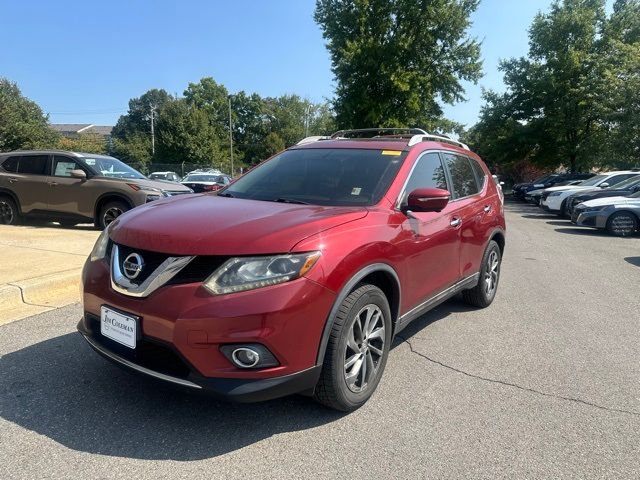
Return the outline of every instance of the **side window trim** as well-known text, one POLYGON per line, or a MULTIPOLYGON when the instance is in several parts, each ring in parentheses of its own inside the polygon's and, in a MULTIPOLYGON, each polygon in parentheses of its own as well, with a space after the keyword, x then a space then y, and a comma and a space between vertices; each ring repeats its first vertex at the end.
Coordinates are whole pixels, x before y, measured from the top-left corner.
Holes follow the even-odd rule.
POLYGON ((442 152, 438 150, 426 150, 421 153, 414 163, 406 178, 404 183, 401 189, 395 204, 395 209, 400 211, 406 191, 408 185, 410 180, 413 175, 416 168, 420 162, 426 155, 431 154, 437 154, 440 160, 443 169, 445 174, 445 181, 447 185, 447 189, 451 185, 447 170, 443 160, 442 152))
POLYGON ((478 161, 472 158, 467 156, 468 160, 471 162, 472 168, 476 177, 478 183, 479 189, 478 193, 482 193, 486 186, 487 179, 487 175, 486 173, 478 161), (478 178, 479 172, 482 172, 482 178, 478 178))

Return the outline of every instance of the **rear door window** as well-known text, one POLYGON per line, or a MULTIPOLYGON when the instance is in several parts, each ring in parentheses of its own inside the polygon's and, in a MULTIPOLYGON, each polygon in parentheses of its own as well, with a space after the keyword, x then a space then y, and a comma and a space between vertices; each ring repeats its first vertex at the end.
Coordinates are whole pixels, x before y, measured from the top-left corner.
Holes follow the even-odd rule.
POLYGON ((22 155, 18 163, 18 173, 38 175, 46 175, 46 170, 48 155, 22 155))
POLYGON ((476 178, 478 183, 479 191, 481 191, 484 187, 486 179, 486 174, 478 162, 472 159, 469 159, 469 160, 476 175, 476 178))
POLYGON ((451 187, 450 191, 453 199, 464 198, 478 193, 480 189, 470 160, 466 157, 445 152, 444 156, 446 165, 451 181, 451 187))

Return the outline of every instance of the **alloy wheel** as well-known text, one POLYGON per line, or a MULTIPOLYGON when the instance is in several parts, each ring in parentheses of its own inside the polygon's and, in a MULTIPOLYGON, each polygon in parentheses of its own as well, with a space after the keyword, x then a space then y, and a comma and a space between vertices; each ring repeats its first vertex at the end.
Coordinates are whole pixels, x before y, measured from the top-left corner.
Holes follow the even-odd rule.
POLYGON ((361 309, 355 317, 348 334, 344 357, 344 378, 349 389, 353 392, 358 393, 365 389, 376 377, 383 357, 385 337, 385 325, 383 313, 378 305, 368 304, 361 309))
POLYGON ((111 207, 104 212, 103 218, 103 222, 106 228, 106 226, 107 226, 123 213, 123 212, 120 208, 116 207, 111 207))
POLYGON ((13 223, 14 215, 13 208, 5 201, 0 200, 0 224, 9 225, 13 223))
POLYGON ((611 229, 616 235, 623 236, 629 235, 634 233, 636 226, 634 218, 629 215, 625 214, 617 214, 611 221, 611 229))
POLYGON ((500 267, 498 254, 496 250, 491 251, 487 260, 487 267, 485 273, 485 292, 488 297, 492 296, 496 289, 498 281, 499 275, 499 269, 500 267))

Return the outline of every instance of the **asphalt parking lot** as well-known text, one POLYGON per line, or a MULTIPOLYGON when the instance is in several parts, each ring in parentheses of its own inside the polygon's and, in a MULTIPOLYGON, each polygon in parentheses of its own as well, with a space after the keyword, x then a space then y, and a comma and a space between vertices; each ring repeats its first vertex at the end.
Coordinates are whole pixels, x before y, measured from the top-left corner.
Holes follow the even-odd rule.
POLYGON ((74 329, 81 312, 79 304, 61 308, 0 327, 0 478, 336 478, 637 478, 640 467, 640 238, 614 238, 540 213, 536 207, 513 203, 507 205, 508 239, 499 293, 492 307, 479 312, 453 299, 412 324, 396 341, 378 391, 364 407, 349 416, 329 411, 300 396, 254 405, 225 404, 203 397, 194 397, 123 372, 92 353, 74 329))

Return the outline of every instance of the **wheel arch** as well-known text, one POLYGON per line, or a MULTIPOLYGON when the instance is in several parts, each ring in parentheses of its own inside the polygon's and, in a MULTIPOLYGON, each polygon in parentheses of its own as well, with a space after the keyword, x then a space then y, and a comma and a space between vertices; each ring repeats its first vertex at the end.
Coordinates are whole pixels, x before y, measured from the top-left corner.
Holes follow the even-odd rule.
POLYGON ((506 242, 505 232, 499 229, 493 231, 489 239, 489 242, 493 240, 497 243, 500 248, 500 252, 502 256, 504 253, 506 242))
POLYGON ((389 302, 394 329, 399 316, 401 293, 400 281, 397 273, 391 266, 385 263, 375 263, 367 266, 361 269, 346 282, 338 294, 327 317, 320 342, 316 360, 316 365, 322 365, 334 319, 337 312, 344 299, 356 288, 358 284, 365 282, 376 286, 384 292, 389 302))
POLYGON ((20 202, 15 193, 10 190, 4 188, 0 188, 0 196, 7 196, 13 200, 17 207, 20 214, 22 214, 22 210, 20 202))
POLYGON ((118 193, 113 192, 109 192, 101 195, 96 201, 94 207, 94 219, 97 219, 101 209, 104 204, 110 201, 122 201, 126 203, 130 208, 134 208, 134 203, 126 195, 118 193))

